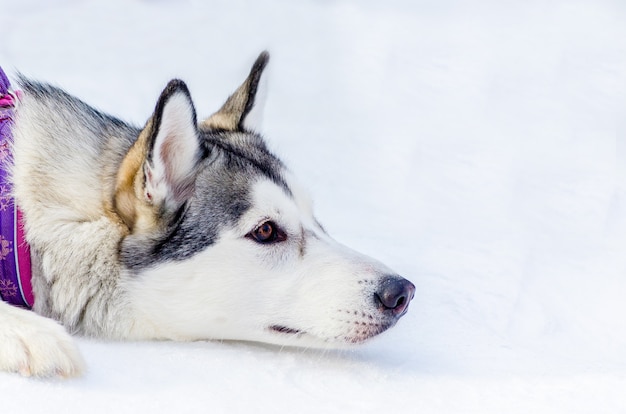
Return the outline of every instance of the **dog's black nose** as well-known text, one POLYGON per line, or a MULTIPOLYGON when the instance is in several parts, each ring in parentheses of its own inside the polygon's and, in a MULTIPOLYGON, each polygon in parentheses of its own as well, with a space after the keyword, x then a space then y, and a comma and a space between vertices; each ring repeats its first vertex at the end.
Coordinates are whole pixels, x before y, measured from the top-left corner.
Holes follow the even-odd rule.
POLYGON ((376 300, 383 311, 389 312, 398 317, 402 316, 407 310, 410 301, 413 299, 415 291, 415 286, 408 280, 398 277, 389 277, 384 279, 375 295, 376 300))

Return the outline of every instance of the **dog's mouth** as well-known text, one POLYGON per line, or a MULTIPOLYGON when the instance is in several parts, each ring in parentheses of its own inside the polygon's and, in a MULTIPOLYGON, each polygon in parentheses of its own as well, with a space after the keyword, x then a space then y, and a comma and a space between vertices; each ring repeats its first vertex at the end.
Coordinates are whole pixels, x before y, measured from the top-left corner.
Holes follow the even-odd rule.
MULTIPOLYGON (((393 326, 394 322, 380 323, 370 323, 368 327, 364 322, 350 322, 355 324, 355 328, 346 333, 340 335, 328 337, 319 337, 317 338, 326 344, 345 345, 355 345, 363 343, 375 336, 379 335, 393 326)), ((282 325, 270 325, 267 329, 271 332, 293 338, 299 338, 310 335, 305 331, 282 325)))
POLYGON ((304 332, 300 330, 280 325, 272 325, 268 327, 270 331, 282 334, 295 335, 303 334, 304 332))

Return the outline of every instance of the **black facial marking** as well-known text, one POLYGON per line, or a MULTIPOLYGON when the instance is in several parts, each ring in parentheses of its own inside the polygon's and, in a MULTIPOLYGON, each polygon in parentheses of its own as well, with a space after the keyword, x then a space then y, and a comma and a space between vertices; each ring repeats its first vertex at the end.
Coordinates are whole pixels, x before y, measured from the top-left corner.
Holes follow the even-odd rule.
POLYGON ((251 186, 260 177, 267 177, 284 189, 287 194, 292 195, 281 173, 284 167, 281 161, 268 151, 260 136, 248 133, 217 131, 201 132, 203 145, 207 148, 204 154, 211 154, 200 163, 200 170, 197 175, 193 194, 181 210, 176 220, 169 223, 163 223, 160 233, 140 236, 131 234, 124 239, 121 245, 120 254, 122 261, 127 267, 135 271, 147 268, 163 262, 184 260, 204 250, 216 242, 221 231, 234 225, 251 206, 251 186))

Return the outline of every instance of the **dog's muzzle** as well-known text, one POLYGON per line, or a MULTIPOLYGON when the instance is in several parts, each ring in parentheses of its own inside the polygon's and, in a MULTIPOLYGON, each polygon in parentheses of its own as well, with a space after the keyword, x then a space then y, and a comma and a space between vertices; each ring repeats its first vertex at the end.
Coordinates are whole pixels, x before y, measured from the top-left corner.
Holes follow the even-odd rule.
POLYGON ((415 286, 409 281, 403 278, 396 276, 391 276, 384 279, 375 293, 374 298, 380 310, 385 313, 398 319, 407 312, 410 301, 414 298, 415 290, 415 286))

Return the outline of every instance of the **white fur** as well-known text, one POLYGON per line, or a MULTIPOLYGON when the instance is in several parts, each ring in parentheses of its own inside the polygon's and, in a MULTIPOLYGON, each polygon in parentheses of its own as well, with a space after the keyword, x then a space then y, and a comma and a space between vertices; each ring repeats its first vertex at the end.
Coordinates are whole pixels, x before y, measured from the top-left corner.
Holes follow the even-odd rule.
POLYGON ((27 376, 45 376, 56 375, 64 377, 73 376, 81 373, 84 369, 84 363, 76 347, 71 338, 59 324, 50 319, 42 317, 32 312, 14 307, 0 301, 0 370, 18 372, 27 376))
MULTIPOLYGON (((137 320, 131 336, 137 338, 164 338, 182 340, 192 340, 208 338, 252 340, 287 345, 325 347, 361 341, 369 337, 364 332, 369 326, 375 329, 379 314, 373 303, 373 283, 390 272, 388 268, 335 242, 321 230, 314 220, 309 200, 300 189, 292 200, 278 185, 263 178, 253 186, 254 206, 242 217, 237 226, 223 233, 218 243, 188 260, 166 264, 145 272, 140 278, 130 281, 127 287, 137 320), (270 246, 258 244, 244 236, 266 219, 271 219, 287 232, 289 240, 270 246), (289 335, 267 329, 275 324, 307 333, 289 335), (303 242, 305 251, 303 256, 300 252, 303 242), (372 280, 369 285, 358 280, 372 280)), ((298 188, 291 179, 291 188, 298 188)))

